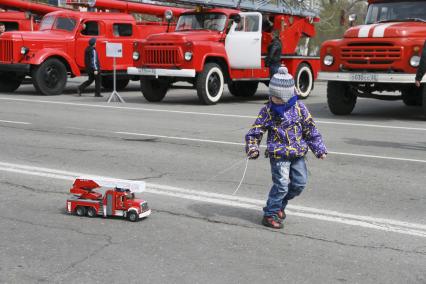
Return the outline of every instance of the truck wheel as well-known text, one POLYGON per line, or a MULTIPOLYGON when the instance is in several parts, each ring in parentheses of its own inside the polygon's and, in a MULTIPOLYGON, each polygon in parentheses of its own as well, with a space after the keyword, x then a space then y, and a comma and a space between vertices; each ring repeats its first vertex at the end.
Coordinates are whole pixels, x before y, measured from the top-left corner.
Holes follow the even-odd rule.
POLYGON ((141 77, 140 82, 141 90, 144 97, 147 101, 152 102, 158 102, 162 101, 165 96, 166 95, 169 88, 169 82, 158 79, 147 77, 141 77))
POLYGON ((308 98, 313 88, 314 84, 314 76, 312 70, 309 65, 305 63, 301 63, 298 67, 296 73, 296 77, 295 75, 296 80, 295 84, 298 91, 298 95, 300 99, 304 99, 308 98))
POLYGON ((0 92, 13 92, 17 89, 18 89, 22 82, 24 78, 24 76, 18 76, 16 73, 12 72, 7 72, 3 73, 0 73, 0 92))
POLYGON ((83 206, 78 206, 75 211, 76 215, 81 216, 85 216, 86 214, 86 208, 83 206))
POLYGON ((196 84, 197 94, 200 100, 203 104, 210 105, 216 104, 221 98, 223 94, 224 86, 224 77, 223 72, 218 64, 214 63, 207 63, 204 68, 204 69, 197 77, 196 84))
POLYGON ((67 79, 67 70, 64 64, 59 60, 55 58, 50 58, 35 68, 32 73, 32 77, 33 83, 38 92, 43 95, 60 95, 63 91, 66 85, 67 79))
POLYGON ((329 81, 327 87, 327 100, 329 108, 332 113, 336 115, 346 115, 350 114, 353 110, 356 104, 357 96, 353 94, 349 87, 349 84, 344 82, 329 81))
POLYGON ((127 216, 129 220, 129 221, 134 222, 136 222, 138 219, 138 215, 135 211, 132 211, 128 212, 127 216))
POLYGON ((413 87, 409 87, 402 90, 401 92, 403 103, 408 106, 421 106, 422 104, 422 94, 424 87, 423 85, 421 88, 413 87))
POLYGON ((249 97, 254 96, 257 91, 258 87, 258 82, 232 82, 228 83, 228 88, 231 94, 237 97, 249 97))
POLYGON ((97 216, 97 212, 95 208, 93 207, 88 207, 87 210, 87 216, 92 218, 97 216))
MULTIPOLYGON (((108 91, 113 91, 113 76, 104 76, 102 77, 102 81, 101 83, 103 88, 108 91)), ((130 80, 127 78, 117 78, 116 81, 116 90, 119 91, 124 90, 127 86, 128 85, 130 80)))

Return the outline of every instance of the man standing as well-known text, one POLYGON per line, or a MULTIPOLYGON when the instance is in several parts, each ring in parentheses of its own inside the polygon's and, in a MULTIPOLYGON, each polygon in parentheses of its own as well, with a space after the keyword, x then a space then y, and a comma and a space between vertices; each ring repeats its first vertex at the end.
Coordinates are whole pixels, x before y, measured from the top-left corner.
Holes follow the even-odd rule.
POLYGON ((415 85, 420 88, 422 79, 426 71, 426 40, 423 47, 423 48, 419 65, 417 69, 415 80, 415 85))
POLYGON ((5 26, 3 23, 0 23, 0 35, 1 35, 6 31, 5 26))
POLYGON ((270 68, 269 69, 270 73, 270 78, 272 78, 277 72, 281 64, 282 44, 280 38, 280 34, 279 30, 274 30, 272 34, 273 39, 268 47, 268 53, 266 58, 265 59, 265 66, 270 68))
POLYGON ((96 38, 91 38, 89 41, 89 46, 85 50, 85 63, 86 71, 88 75, 88 80, 84 82, 79 86, 77 92, 80 97, 83 91, 95 81, 95 97, 103 97, 100 93, 101 81, 100 83, 101 78, 100 71, 100 66, 98 54, 96 50, 96 38))

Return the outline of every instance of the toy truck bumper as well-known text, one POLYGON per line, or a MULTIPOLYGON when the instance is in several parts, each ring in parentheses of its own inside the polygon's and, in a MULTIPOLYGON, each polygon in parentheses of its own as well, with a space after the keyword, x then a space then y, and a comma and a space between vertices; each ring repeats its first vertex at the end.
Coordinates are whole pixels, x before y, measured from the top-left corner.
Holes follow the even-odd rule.
POLYGON ((30 72, 30 64, 17 64, 19 63, 14 64, 0 63, 0 72, 14 72, 22 74, 29 74, 30 72))
MULTIPOLYGON (((395 83, 410 84, 414 84, 415 80, 415 74, 391 73, 380 73, 346 72, 319 72, 317 80, 330 81, 341 81, 345 82, 366 83, 395 83)), ((426 78, 421 81, 426 83, 426 78)))
POLYGON ((197 75, 195 69, 170 69, 148 68, 144 68, 128 67, 127 72, 130 75, 146 76, 165 77, 186 77, 193 78, 197 75))
POLYGON ((142 219, 140 218, 144 218, 150 215, 151 213, 151 209, 148 210, 139 214, 139 218, 142 219))

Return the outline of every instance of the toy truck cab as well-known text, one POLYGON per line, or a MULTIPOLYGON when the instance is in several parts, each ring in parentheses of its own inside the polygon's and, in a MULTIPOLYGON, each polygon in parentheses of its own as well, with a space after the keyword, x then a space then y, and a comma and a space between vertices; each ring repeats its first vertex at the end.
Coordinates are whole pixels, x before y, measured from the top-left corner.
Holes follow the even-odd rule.
POLYGON ((110 180, 101 178, 91 178, 79 177, 74 183, 69 192, 75 196, 67 200, 67 212, 71 214, 75 214, 79 216, 85 216, 94 217, 100 215, 104 217, 111 216, 117 216, 126 218, 133 222, 151 215, 151 211, 148 206, 148 203, 144 200, 135 198, 135 193, 141 193, 145 188, 145 183, 141 181, 110 180))
POLYGON ((402 99, 406 105, 422 105, 426 115, 426 102, 425 87, 418 88, 414 85, 416 69, 419 65, 421 53, 426 36, 426 1, 382 1, 370 0, 366 20, 364 25, 349 28, 345 33, 343 39, 333 40, 324 42, 321 48, 321 71, 318 79, 328 80, 327 94, 329 110, 336 115, 343 115, 350 114, 354 108, 358 97, 363 97, 390 100, 402 99), (384 95, 384 91, 399 91, 402 96, 384 95))

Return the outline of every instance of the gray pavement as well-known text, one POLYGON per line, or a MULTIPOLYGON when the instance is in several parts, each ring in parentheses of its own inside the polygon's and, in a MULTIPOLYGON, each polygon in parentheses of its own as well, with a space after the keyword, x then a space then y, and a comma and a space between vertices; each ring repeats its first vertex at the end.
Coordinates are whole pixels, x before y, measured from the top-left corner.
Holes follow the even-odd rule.
POLYGON ((162 103, 148 103, 141 95, 135 82, 121 93, 127 104, 109 104, 88 94, 77 98, 74 91, 79 81, 71 80, 64 95, 53 97, 38 97, 30 84, 21 86, 15 94, 0 94, 0 182, 1 186, 0 197, 0 283, 54 282, 59 283, 244 283, 248 282, 297 283, 426 283, 426 186, 426 125, 418 107, 406 107, 403 103, 360 99, 352 116, 336 117, 329 113, 326 102, 324 83, 318 83, 312 96, 305 101, 316 119, 331 153, 325 161, 318 161, 309 153, 308 163, 310 178, 306 191, 291 204, 284 230, 274 231, 259 225, 262 215, 261 208, 271 185, 268 160, 249 161, 246 178, 237 196, 231 196, 240 181, 244 168, 243 137, 268 95, 265 87, 253 99, 237 99, 227 93, 223 101, 215 106, 201 106, 193 90, 171 90, 162 103), (118 178, 146 180, 149 189, 143 196, 153 209, 152 216, 135 224, 121 219, 81 218, 65 214, 65 202, 75 173, 92 174, 118 178))

